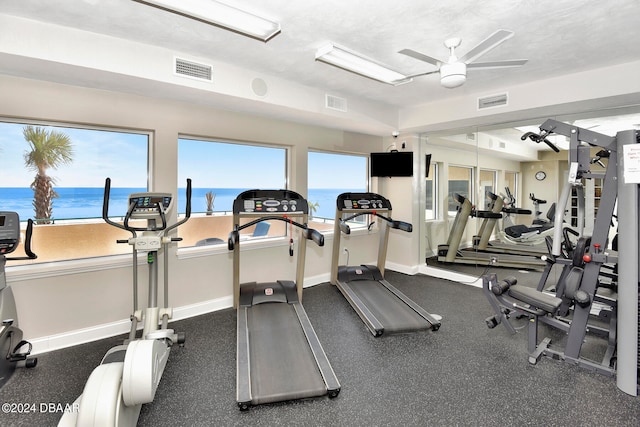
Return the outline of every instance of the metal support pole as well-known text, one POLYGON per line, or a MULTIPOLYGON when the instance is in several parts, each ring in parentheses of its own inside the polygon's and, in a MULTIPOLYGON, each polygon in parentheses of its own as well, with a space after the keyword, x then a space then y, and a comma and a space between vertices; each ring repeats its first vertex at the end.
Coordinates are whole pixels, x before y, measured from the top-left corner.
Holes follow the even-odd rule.
POLYGON ((618 302, 617 376, 617 387, 624 392, 634 396, 638 396, 638 293, 639 287, 638 266, 640 262, 638 247, 640 236, 638 224, 638 210, 640 206, 638 195, 638 184, 633 182, 626 183, 624 171, 626 162, 623 146, 636 143, 635 130, 618 132, 618 191, 619 195, 618 204, 618 227, 620 231, 618 238, 618 302))

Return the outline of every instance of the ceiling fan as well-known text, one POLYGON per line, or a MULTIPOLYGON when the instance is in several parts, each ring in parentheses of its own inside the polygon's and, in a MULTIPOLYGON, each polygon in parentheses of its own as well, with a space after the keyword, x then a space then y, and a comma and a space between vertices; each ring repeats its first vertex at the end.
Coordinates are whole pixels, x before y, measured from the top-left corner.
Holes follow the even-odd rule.
POLYGON ((472 69, 483 69, 515 67, 524 65, 527 61, 523 59, 486 62, 473 62, 482 55, 491 50, 514 35, 515 34, 511 31, 501 29, 496 31, 469 51, 464 55, 458 58, 454 50, 461 44, 461 38, 453 38, 447 39, 444 43, 445 47, 450 50, 450 56, 446 62, 410 49, 404 49, 398 52, 403 54, 434 65, 439 68, 433 71, 411 75, 410 77, 415 77, 437 73, 439 72, 442 86, 449 88, 454 88, 460 86, 465 83, 467 68, 472 69))

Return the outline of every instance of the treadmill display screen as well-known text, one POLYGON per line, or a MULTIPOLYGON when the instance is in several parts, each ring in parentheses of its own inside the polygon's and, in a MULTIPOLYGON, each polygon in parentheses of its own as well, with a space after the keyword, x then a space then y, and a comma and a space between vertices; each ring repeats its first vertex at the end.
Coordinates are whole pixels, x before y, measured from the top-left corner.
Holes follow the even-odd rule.
POLYGON ((344 199, 344 207, 347 209, 361 209, 365 210, 367 209, 371 210, 376 209, 381 209, 385 207, 382 201, 373 199, 374 200, 360 199, 356 200, 350 199, 344 199))

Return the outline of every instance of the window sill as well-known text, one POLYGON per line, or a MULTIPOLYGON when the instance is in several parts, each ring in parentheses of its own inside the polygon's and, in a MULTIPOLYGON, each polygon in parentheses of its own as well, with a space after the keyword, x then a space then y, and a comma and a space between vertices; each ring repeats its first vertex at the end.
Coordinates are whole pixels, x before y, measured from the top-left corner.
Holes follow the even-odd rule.
MULTIPOLYGON (((63 261, 40 263, 17 265, 19 266, 8 266, 6 269, 7 282, 13 282, 24 281, 44 278, 48 278, 54 276, 61 276, 113 269, 131 266, 132 263, 131 254, 109 256, 63 261)), ((139 256, 138 263, 146 263, 146 257, 139 256)))
MULTIPOLYGON (((86 273, 128 267, 132 264, 131 254, 116 255, 81 259, 7 266, 6 271, 7 282, 11 283, 52 277, 86 273)), ((229 253, 227 242, 217 245, 179 248, 177 252, 177 259, 187 259, 229 253)), ((273 238, 263 238, 252 240, 243 240, 240 245, 241 251, 257 250, 288 246, 288 239, 284 237, 275 237, 273 238)), ((378 233, 378 227, 374 227, 369 231, 365 226, 351 229, 351 236, 359 236, 378 233)), ((141 251, 138 255, 138 265, 146 265, 146 253, 141 251)), ((324 231, 325 240, 333 240, 333 231, 324 231)))

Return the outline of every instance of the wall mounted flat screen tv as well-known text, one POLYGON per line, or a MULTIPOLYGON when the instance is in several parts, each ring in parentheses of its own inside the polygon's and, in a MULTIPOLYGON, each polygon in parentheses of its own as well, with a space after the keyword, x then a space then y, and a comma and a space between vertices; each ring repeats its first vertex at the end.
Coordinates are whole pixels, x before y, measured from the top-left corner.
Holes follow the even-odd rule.
POLYGON ((390 152, 370 153, 371 165, 371 177, 409 177, 413 175, 413 152, 403 152, 394 151, 390 152))

